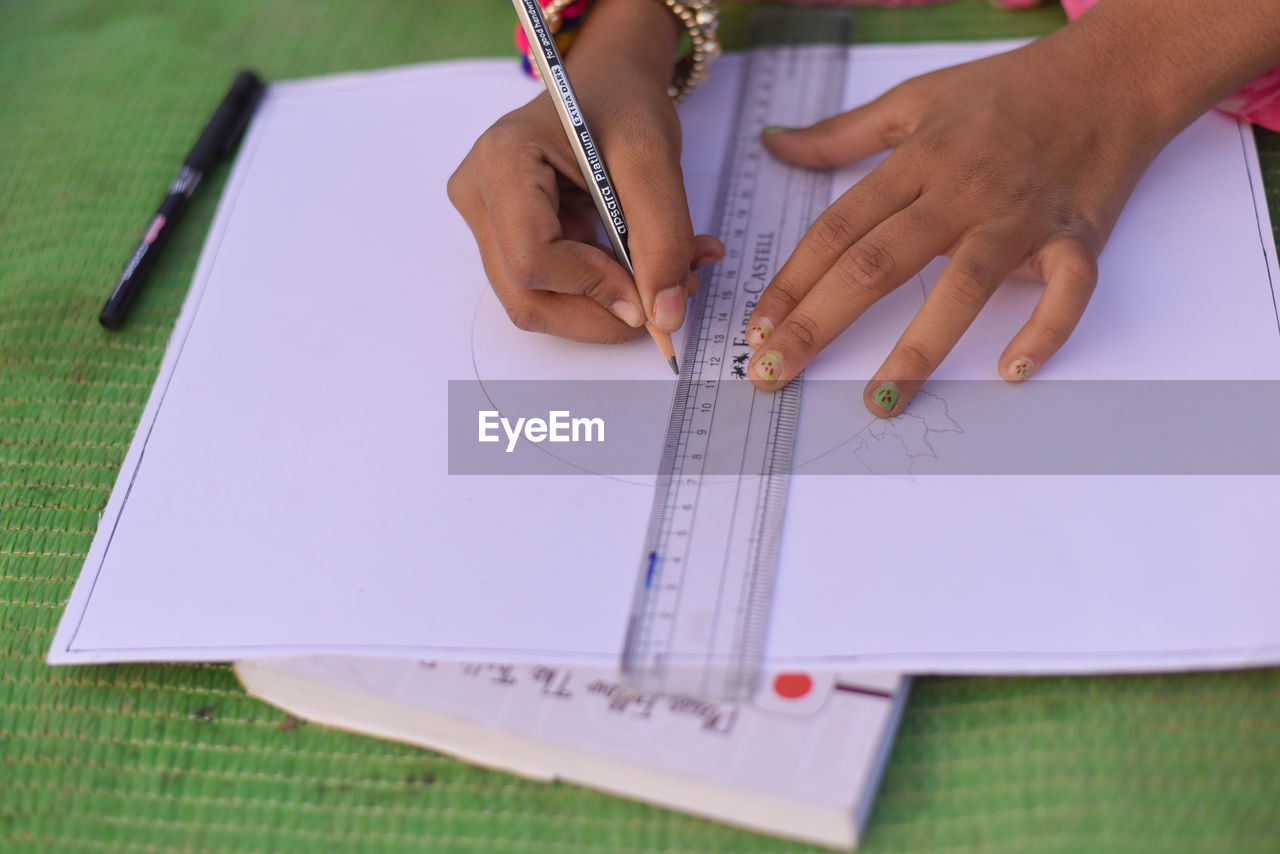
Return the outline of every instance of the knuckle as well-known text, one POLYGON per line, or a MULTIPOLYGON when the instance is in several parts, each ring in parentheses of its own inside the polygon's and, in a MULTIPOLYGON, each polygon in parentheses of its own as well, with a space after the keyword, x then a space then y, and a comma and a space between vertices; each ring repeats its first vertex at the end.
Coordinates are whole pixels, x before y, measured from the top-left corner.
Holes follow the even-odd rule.
POLYGON ((881 143, 887 147, 897 147, 914 132, 916 122, 908 112, 908 107, 914 103, 915 92, 903 84, 900 84, 881 98, 881 109, 876 112, 875 132, 881 143))
POLYGON ((511 141, 512 135, 506 130, 506 126, 502 119, 479 136, 467 156, 467 160, 473 160, 480 164, 492 162, 496 160, 500 162, 503 157, 503 149, 507 147, 511 141))
POLYGON ((810 234, 820 248, 828 254, 841 254, 856 240, 857 232, 851 220, 842 213, 830 208, 816 220, 810 230, 810 234))
POLYGON ((803 295, 802 289, 788 278, 775 278, 764 293, 774 306, 781 305, 781 310, 773 314, 775 318, 779 313, 784 314, 800 302, 803 295))
POLYGON ((504 305, 508 316, 511 321, 518 329, 529 332, 542 333, 546 331, 547 327, 546 320, 541 311, 527 303, 511 301, 504 305))
POLYGON ((464 203, 466 180, 464 176, 465 160, 450 176, 446 185, 447 196, 456 210, 461 211, 464 203))
POLYGON ((861 294, 870 293, 878 293, 887 279, 892 275, 894 264, 892 254, 882 246, 864 239, 853 245, 841 258, 836 268, 840 274, 838 280, 852 290, 861 294))
POLYGON ((810 353, 820 339, 821 330, 816 320, 808 314, 800 313, 795 313, 788 319, 782 332, 788 338, 793 341, 801 351, 810 353))
POLYGON ((1065 345, 1074 330, 1074 325, 1060 320, 1049 320, 1038 324, 1037 336, 1054 351, 1065 345))
POLYGON ((517 144, 528 135, 518 128, 519 123, 514 113, 508 113, 493 123, 477 140, 472 150, 476 155, 483 157, 495 154, 501 155, 513 144, 517 144))
POLYGON ((1097 279, 1097 263, 1090 255, 1081 257, 1074 257, 1064 262, 1062 268, 1062 275, 1067 283, 1074 289, 1079 289, 1083 294, 1091 295, 1096 287, 1097 279))
POLYGON ((909 78, 895 85, 883 94, 879 100, 885 103, 897 103, 914 106, 920 108, 934 99, 933 94, 936 88, 936 80, 940 75, 940 71, 932 71, 909 78))
POLYGON ((914 128, 914 122, 905 116, 895 112, 887 112, 881 118, 878 133, 879 139, 885 147, 895 147, 899 145, 910 136, 914 128))
POLYGON ((507 259, 505 266, 508 280, 512 286, 521 290, 544 290, 548 282, 548 275, 543 266, 539 264, 537 260, 526 255, 520 255, 507 259))
POLYGON ((608 285, 607 278, 588 273, 580 281, 577 286, 571 291, 605 305, 611 305, 619 296, 608 285))
POLYGON ((1100 238, 1103 230, 1093 217, 1076 207, 1072 206, 1067 206, 1057 210, 1050 222, 1052 235, 1072 238, 1081 244, 1082 248, 1099 246, 1101 242, 1100 238))
POLYGON ((922 112, 928 100, 927 85, 922 77, 915 77, 897 84, 885 92, 873 102, 880 120, 883 141, 891 145, 899 144, 911 135, 917 123, 916 117, 922 112))
POLYGON ((483 209, 482 190, 485 174, 483 170, 479 169, 469 155, 453 172, 449 177, 446 184, 447 197, 455 209, 466 218, 479 214, 483 209))
POLYGON ((933 364, 933 357, 922 347, 913 341, 902 341, 897 346, 897 359, 903 367, 902 380, 921 380, 925 378, 932 372, 933 364))
POLYGON ((967 308, 978 307, 985 303, 992 289, 991 279, 992 273, 990 266, 983 260, 971 256, 954 258, 951 263, 947 281, 949 294, 956 302, 967 308))
POLYGON ((1067 236, 1058 235, 1047 240, 1032 256, 1032 263, 1046 283, 1065 288, 1074 293, 1091 296, 1096 286, 1098 277, 1098 266, 1097 253, 1085 239, 1075 235, 1067 236))
POLYGON ((531 131, 528 123, 518 119, 511 113, 497 121, 478 138, 464 161, 464 166, 471 162, 481 175, 492 173, 512 173, 521 168, 544 161, 547 153, 541 137, 531 131))

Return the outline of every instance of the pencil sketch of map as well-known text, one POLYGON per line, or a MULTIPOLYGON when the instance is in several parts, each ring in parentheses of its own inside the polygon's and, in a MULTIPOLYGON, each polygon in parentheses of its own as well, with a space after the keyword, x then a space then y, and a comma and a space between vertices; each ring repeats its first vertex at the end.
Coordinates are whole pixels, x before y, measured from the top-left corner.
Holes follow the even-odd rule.
POLYGON ((964 432, 959 423, 948 411, 947 400, 922 388, 915 396, 906 410, 896 419, 876 419, 853 438, 854 453, 870 473, 893 473, 904 464, 911 473, 917 460, 935 460, 948 449, 948 439, 954 439, 964 432))

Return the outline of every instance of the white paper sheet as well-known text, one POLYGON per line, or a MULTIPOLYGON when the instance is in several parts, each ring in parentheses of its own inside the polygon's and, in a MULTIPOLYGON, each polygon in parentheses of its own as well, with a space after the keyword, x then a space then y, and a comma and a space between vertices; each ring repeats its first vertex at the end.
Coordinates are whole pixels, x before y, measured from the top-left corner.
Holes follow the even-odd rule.
MULTIPOLYGON (((54 663, 137 660, 211 660, 333 652, 411 657, 609 663, 618 655, 651 496, 651 478, 447 476, 445 390, 448 379, 661 378, 665 369, 646 340, 609 349, 517 332, 489 292, 470 233, 445 201, 444 182, 484 126, 538 91, 503 62, 473 61, 275 85, 241 150, 154 392, 49 655, 54 663)), ((1280 661, 1280 623, 1270 618, 1280 590, 1280 565, 1267 534, 1280 493, 1276 477, 805 477, 793 478, 767 660, 776 667, 841 662, 928 672, 1126 670, 1245 665, 1280 661)), ((1252 140, 1237 122, 1215 113, 1202 119, 1163 153, 1135 193, 1102 260, 1102 284, 1073 340, 1035 379, 1280 379, 1280 335, 1272 291, 1276 268, 1252 140)), ((696 223, 708 222, 736 78, 731 58, 684 107, 687 182, 696 223)), ((941 267, 937 263, 863 317, 808 370, 808 378, 864 377, 880 363, 941 267)), ((992 44, 857 48, 850 69, 847 103, 867 100, 900 79, 1003 47, 992 44)), ((995 357, 1030 310, 1039 288, 1013 282, 1002 289, 944 366, 940 378, 992 377, 995 357)), ((900 443, 933 428, 926 415, 884 427, 850 402, 850 433, 900 443)), ((851 167, 838 175, 845 187, 861 172, 851 167)))

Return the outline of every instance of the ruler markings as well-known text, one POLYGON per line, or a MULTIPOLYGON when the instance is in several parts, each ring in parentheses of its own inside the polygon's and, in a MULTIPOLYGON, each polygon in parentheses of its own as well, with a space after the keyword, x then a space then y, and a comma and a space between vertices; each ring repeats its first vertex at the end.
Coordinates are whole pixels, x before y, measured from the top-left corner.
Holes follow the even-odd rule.
POLYGON ((740 84, 724 182, 719 193, 720 234, 726 245, 725 261, 704 274, 703 285, 690 308, 684 351, 685 371, 674 394, 637 591, 627 629, 623 669, 640 688, 740 700, 754 690, 765 642, 801 392, 800 377, 776 394, 757 391, 744 377, 750 353, 740 334, 764 284, 777 271, 783 246, 795 245, 810 220, 826 205, 830 175, 783 167, 767 158, 757 134, 770 117, 810 122, 839 109, 844 80, 845 48, 789 48, 757 49, 748 60, 740 84))

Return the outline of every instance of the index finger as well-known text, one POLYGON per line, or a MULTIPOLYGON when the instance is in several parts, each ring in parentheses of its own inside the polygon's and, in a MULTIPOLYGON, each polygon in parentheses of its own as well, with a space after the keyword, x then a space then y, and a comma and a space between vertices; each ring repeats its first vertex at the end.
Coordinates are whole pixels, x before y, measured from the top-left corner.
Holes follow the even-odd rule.
POLYGON ((535 154, 528 154, 525 161, 494 175, 481 193, 489 223, 491 242, 507 281, 516 288, 590 297, 632 327, 641 326, 644 320, 644 309, 632 278, 610 255, 594 245, 566 239, 558 213, 560 202, 555 169, 535 154))
POLYGON ((895 214, 875 228, 837 260, 812 289, 785 317, 779 319, 777 329, 755 355, 748 368, 748 377, 758 386, 768 389, 780 388, 792 379, 824 348, 878 300, 918 272, 946 246, 948 241, 945 214, 922 200, 895 214))
POLYGON ((920 195, 918 186, 898 179, 892 156, 844 193, 815 220, 759 299, 747 324, 747 342, 757 349, 778 326, 804 299, 824 276, 839 264, 842 256, 878 226, 909 206, 920 195))

